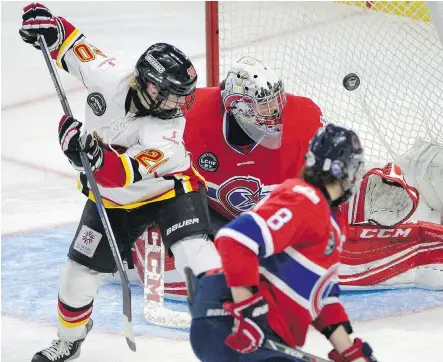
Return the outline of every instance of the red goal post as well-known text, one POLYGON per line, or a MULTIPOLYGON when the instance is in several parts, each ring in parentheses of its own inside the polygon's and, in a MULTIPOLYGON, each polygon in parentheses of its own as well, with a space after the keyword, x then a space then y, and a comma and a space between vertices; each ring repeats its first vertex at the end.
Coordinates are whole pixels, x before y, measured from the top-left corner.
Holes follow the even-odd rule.
POLYGON ((206 74, 207 86, 211 87, 218 85, 219 81, 219 35, 218 8, 218 1, 205 1, 205 12, 206 44, 206 74))

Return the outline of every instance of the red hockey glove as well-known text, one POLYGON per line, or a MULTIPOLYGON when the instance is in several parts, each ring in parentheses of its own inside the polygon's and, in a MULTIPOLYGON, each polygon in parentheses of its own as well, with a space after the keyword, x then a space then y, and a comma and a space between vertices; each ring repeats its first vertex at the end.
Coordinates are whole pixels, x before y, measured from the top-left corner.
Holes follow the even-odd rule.
POLYGON ((228 312, 229 312, 234 319, 233 333, 228 336, 225 340, 225 343, 234 350, 240 353, 250 353, 255 351, 262 345, 264 338, 264 333, 260 325, 263 326, 267 325, 268 304, 267 303, 261 294, 256 294, 251 297, 239 303, 227 302, 223 303, 223 308, 228 312))
POLYGON ((361 358, 365 361, 370 362, 377 362, 378 360, 374 357, 372 353, 372 349, 367 342, 363 342, 360 338, 356 338, 353 345, 346 350, 340 355, 335 349, 331 351, 328 355, 329 358, 335 362, 351 362, 361 358))
POLYGON ((39 34, 44 37, 50 51, 58 49, 63 43, 66 38, 71 34, 75 27, 64 19, 60 17, 55 17, 47 7, 39 3, 32 3, 23 8, 22 23, 22 27, 19 29, 19 33, 23 40, 38 49, 40 49, 37 37, 39 34))
MULTIPOLYGON (((83 124, 72 117, 64 115, 61 119, 59 125, 59 142, 64 153, 74 168, 80 172, 84 172, 84 169, 82 165, 79 152, 80 152, 78 144, 80 135, 80 129, 83 124)), ((103 166, 103 150, 100 143, 91 135, 87 134, 83 144, 85 145, 83 150, 87 155, 93 172, 103 166)))

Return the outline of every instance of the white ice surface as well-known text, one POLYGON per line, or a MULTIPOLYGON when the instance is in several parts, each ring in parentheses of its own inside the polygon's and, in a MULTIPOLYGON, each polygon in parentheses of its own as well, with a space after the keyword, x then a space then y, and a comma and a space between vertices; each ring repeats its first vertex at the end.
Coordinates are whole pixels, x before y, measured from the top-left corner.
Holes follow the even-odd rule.
MULTIPOLYGON (((18 234, 37 229, 49 229, 53 226, 76 222, 81 214, 84 200, 75 187, 75 174, 59 149, 56 129, 61 110, 42 57, 37 51, 21 42, 18 32, 22 7, 26 2, 2 3, 1 27, 2 53, 2 103, 1 122, 2 192, 1 229, 2 235, 18 234)), ((204 8, 202 2, 185 3, 123 2, 75 2, 50 2, 50 7, 54 12, 70 19, 106 53, 114 54, 133 63, 142 51, 154 41, 166 41, 176 44, 193 58, 200 78, 200 85, 205 83, 204 50, 204 8)), ((356 334, 370 342, 381 362, 443 362, 443 307, 419 313, 355 323, 356 334)), ((135 355, 126 346, 123 336, 94 328, 83 346, 81 361, 99 362, 136 361, 195 361, 187 340, 146 336, 136 336, 138 351, 135 355)), ((28 362, 37 350, 47 346, 56 335, 56 326, 37 320, 18 318, 2 314, 1 360, 7 362, 28 362)), ((78 82, 62 73, 62 78, 74 114, 81 118, 83 113, 85 93, 81 91, 78 82)), ((327 342, 315 332, 308 336, 306 348, 311 352, 325 356, 330 347, 327 342)))
MULTIPOLYGON (((357 335, 370 342, 380 362, 441 362, 443 353, 442 338, 443 333, 441 323, 443 319, 443 308, 415 314, 366 322, 355 323, 354 328, 357 335)), ((133 353, 126 346, 123 336, 101 332, 93 329, 87 340, 83 345, 80 361, 88 362, 159 361, 176 361, 187 362, 196 361, 188 341, 174 340, 163 338, 152 338, 145 336, 136 338, 137 352, 133 353)), ((2 361, 9 362, 29 361, 35 351, 45 347, 48 342, 55 337, 56 327, 6 316, 2 316, 2 348, 1 355, 2 361)), ((320 356, 325 357, 330 347, 324 338, 313 330, 308 336, 305 349, 320 356)))

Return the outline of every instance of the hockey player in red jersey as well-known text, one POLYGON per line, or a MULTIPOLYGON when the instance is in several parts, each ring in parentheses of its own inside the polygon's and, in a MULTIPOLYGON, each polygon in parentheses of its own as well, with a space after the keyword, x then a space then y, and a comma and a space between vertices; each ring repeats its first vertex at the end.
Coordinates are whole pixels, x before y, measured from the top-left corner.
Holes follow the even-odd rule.
POLYGON ((352 194, 353 186, 359 179, 363 169, 363 152, 357 135, 349 130, 330 124, 317 132, 310 145, 301 179, 297 178, 288 179, 250 211, 243 213, 220 230, 216 236, 215 242, 222 259, 222 269, 214 270, 195 280, 190 295, 190 308, 193 320, 191 326, 191 343, 196 356, 203 361, 300 361, 296 358, 262 346, 265 339, 277 341, 292 346, 303 346, 310 323, 330 341, 334 348, 328 356, 335 362, 351 362, 376 361, 368 344, 357 338, 352 342, 349 336, 352 330, 348 317, 339 300, 338 269, 340 255, 345 239, 346 223, 338 207, 347 201, 352 194))
POLYGON ((212 224, 217 229, 244 211, 248 211, 261 199, 285 179, 294 175, 298 175, 302 168, 309 141, 321 125, 321 112, 319 107, 310 99, 285 93, 283 82, 270 67, 251 57, 241 57, 229 70, 226 77, 219 87, 197 89, 194 107, 186 114, 187 126, 184 136, 187 149, 193 154, 193 159, 197 169, 207 181, 212 224))
POLYGON ((79 356, 81 345, 92 327, 91 315, 95 296, 104 277, 118 270, 80 160, 78 144, 81 136, 86 139, 84 150, 88 157, 122 258, 130 260, 132 245, 147 227, 155 223, 160 229, 165 249, 174 253, 176 270, 183 272, 184 267, 191 267, 197 275, 213 267, 213 262, 221 264, 217 250, 208 237, 210 226, 204 180, 196 171, 182 141, 186 121, 184 115, 193 102, 197 80, 195 69, 187 56, 174 46, 164 43, 152 44, 140 57, 134 66, 125 66, 115 59, 107 56, 90 43, 78 29, 64 18, 55 16, 42 4, 32 3, 24 7, 20 35, 25 42, 39 49, 38 34, 44 37, 53 58, 59 67, 83 82, 88 91, 84 124, 72 117, 63 116, 59 125, 59 141, 64 154, 79 173, 81 191, 89 196, 68 253, 68 259, 60 274, 58 301, 58 338, 48 347, 36 353, 31 362, 60 362, 73 360, 79 356))

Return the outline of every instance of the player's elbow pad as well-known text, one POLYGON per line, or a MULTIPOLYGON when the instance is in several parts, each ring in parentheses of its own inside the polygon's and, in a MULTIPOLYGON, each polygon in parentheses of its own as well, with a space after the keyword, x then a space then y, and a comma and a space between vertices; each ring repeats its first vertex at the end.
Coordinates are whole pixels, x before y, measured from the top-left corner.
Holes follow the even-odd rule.
POLYGON ((352 326, 351 325, 349 321, 345 321, 347 322, 342 322, 340 323, 331 325, 324 328, 321 332, 325 337, 329 340, 330 337, 339 326, 343 326, 345 330, 348 334, 352 334, 353 332, 352 326))

